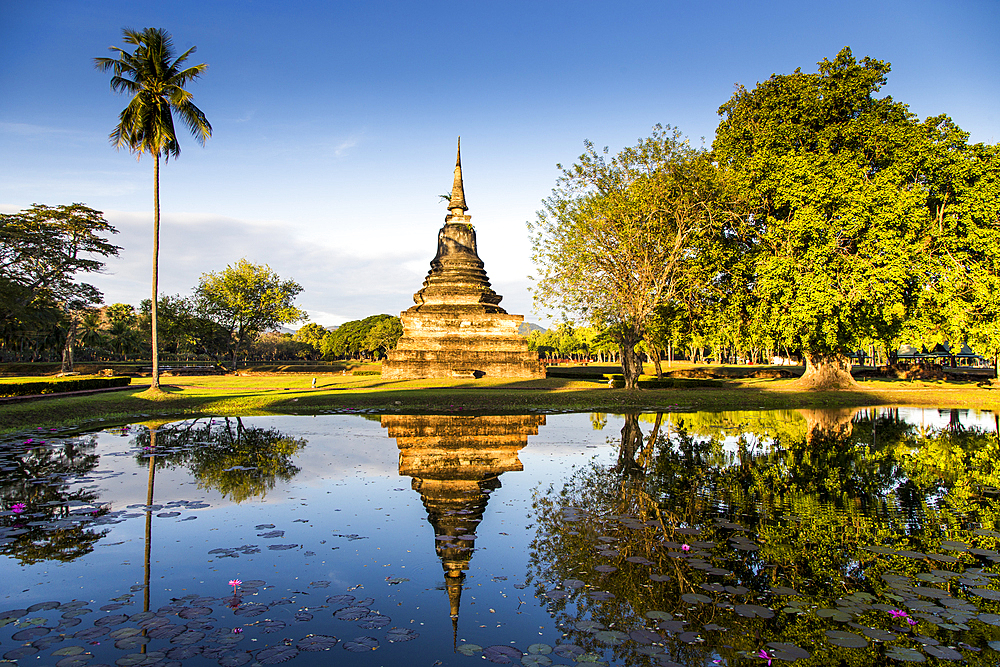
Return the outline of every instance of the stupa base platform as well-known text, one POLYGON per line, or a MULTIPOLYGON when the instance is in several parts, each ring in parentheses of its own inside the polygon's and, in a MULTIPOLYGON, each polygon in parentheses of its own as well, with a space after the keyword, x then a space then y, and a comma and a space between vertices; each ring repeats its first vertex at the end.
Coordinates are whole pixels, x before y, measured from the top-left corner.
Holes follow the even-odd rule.
POLYGON ((538 360, 536 352, 501 352, 493 350, 446 349, 438 350, 397 350, 392 352, 382 365, 382 379, 462 378, 483 378, 541 379, 546 377, 545 365, 538 360))

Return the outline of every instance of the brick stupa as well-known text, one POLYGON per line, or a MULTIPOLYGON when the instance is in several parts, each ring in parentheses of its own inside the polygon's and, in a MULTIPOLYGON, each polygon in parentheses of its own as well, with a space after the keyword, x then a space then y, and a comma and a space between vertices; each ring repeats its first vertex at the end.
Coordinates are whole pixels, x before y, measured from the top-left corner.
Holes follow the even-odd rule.
POLYGON ((389 352, 382 366, 382 377, 388 379, 467 377, 514 378, 529 379, 545 377, 545 367, 536 353, 529 351, 526 339, 517 333, 524 316, 509 314, 498 305, 503 298, 492 290, 483 263, 477 253, 476 236, 465 200, 459 143, 452 193, 448 206, 449 212, 438 234, 438 247, 422 289, 413 296, 416 305, 401 313, 403 333, 395 349, 389 352))

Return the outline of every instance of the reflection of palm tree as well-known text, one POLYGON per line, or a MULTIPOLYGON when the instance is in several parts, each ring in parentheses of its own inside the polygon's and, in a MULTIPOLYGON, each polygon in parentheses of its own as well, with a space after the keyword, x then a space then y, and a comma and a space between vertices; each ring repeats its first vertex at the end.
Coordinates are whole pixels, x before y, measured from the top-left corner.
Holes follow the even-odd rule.
POLYGON ((123 29, 123 42, 137 47, 130 53, 118 47, 109 47, 118 54, 118 58, 94 58, 98 69, 113 72, 111 86, 114 91, 132 94, 132 99, 120 115, 119 123, 111 135, 117 149, 125 146, 138 155, 149 153, 154 157, 154 219, 151 317, 152 343, 152 389, 159 389, 157 333, 159 223, 160 219, 159 194, 160 155, 164 155, 166 160, 179 155, 180 149, 174 129, 173 113, 177 113, 202 145, 211 135, 212 129, 203 112, 191 102, 192 96, 183 87, 203 74, 208 65, 202 64, 180 68, 195 50, 195 46, 175 58, 171 36, 163 29, 147 28, 141 32, 123 29))

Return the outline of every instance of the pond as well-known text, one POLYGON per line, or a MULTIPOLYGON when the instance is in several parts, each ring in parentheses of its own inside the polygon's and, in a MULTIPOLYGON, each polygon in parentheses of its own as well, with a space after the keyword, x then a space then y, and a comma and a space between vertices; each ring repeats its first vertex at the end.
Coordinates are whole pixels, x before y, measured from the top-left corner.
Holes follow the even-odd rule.
POLYGON ((675 412, 635 415, 582 414, 498 416, 321 415, 148 421, 84 434, 41 429, 0 440, 0 656, 9 662, 64 667, 108 665, 377 665, 571 664, 663 665, 880 665, 895 662, 995 664, 1000 660, 1000 447, 996 414, 969 411, 884 408, 859 411, 675 412))

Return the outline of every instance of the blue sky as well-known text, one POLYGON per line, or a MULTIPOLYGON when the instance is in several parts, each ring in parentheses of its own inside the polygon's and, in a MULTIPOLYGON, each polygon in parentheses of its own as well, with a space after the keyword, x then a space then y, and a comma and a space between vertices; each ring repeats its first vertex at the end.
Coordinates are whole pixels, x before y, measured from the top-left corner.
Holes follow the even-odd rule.
POLYGON ((204 77, 189 88, 215 130, 205 148, 184 135, 181 155, 162 169, 161 293, 189 294, 203 272, 218 271, 244 257, 304 285, 298 303, 323 325, 409 308, 434 255, 436 234, 446 212, 438 196, 450 189, 456 138, 462 136, 466 194, 487 271, 507 310, 537 321, 527 288, 532 270, 526 226, 556 182, 556 163, 572 164, 587 139, 614 151, 647 135, 655 123, 676 125, 696 143, 711 142, 721 106, 739 83, 751 87, 774 72, 815 71, 817 62, 849 45, 858 59, 868 56, 893 63, 885 93, 907 104, 920 118, 946 112, 977 141, 1000 142, 1000 2, 669 2, 316 2, 91 0, 0 2, 0 211, 13 212, 32 205, 81 202, 105 212, 124 251, 91 281, 104 291, 107 303, 148 298, 151 245, 152 163, 112 149, 107 138, 127 100, 109 90, 108 75, 93 68, 93 59, 121 42, 121 28, 161 27, 172 33, 178 51, 198 45, 192 62, 210 65, 204 77))

